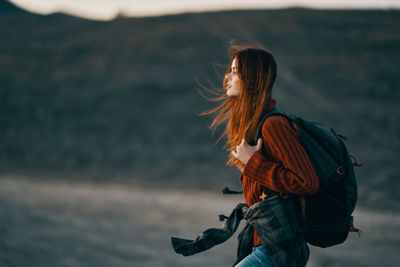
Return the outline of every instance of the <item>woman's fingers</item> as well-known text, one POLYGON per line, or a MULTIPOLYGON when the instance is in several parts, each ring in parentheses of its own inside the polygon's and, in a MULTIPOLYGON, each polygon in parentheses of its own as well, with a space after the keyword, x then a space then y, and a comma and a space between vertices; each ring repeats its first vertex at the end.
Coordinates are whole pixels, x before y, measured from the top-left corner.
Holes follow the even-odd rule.
POLYGON ((241 144, 235 147, 237 148, 231 152, 233 156, 241 161, 246 164, 249 158, 257 151, 261 149, 262 145, 262 140, 260 137, 257 141, 257 145, 255 146, 251 146, 248 144, 247 144, 245 139, 243 137, 241 144))
POLYGON ((232 152, 231 150, 232 155, 236 158, 238 158, 238 156, 237 152, 233 150, 232 152))
POLYGON ((262 145, 262 140, 260 137, 257 142, 256 149, 256 151, 260 150, 262 145))

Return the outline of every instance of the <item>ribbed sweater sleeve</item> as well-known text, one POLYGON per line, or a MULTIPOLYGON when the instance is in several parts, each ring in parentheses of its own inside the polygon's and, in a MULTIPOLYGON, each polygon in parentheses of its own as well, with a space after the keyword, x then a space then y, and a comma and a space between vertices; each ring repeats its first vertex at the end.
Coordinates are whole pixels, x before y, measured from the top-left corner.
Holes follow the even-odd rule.
POLYGON ((254 181, 275 191, 283 193, 308 194, 314 194, 318 191, 319 185, 319 181, 314 168, 306 152, 300 143, 298 139, 296 131, 292 128, 287 118, 280 116, 271 116, 263 123, 262 130, 263 148, 267 150, 266 156, 259 150, 250 158, 243 171, 243 175, 254 181))

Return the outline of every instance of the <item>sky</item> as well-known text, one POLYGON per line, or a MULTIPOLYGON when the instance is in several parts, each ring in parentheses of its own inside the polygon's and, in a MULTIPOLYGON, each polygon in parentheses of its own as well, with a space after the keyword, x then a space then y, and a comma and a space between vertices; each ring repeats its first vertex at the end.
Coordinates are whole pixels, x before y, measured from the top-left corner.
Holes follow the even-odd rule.
POLYGON ((173 0, 169 1, 165 0, 147 0, 143 1, 135 0, 8 0, 22 8, 34 13, 45 14, 50 14, 56 12, 62 12, 84 18, 98 20, 110 20, 121 14, 130 17, 135 17, 154 16, 170 14, 176 14, 188 12, 198 12, 224 10, 245 9, 278 8, 282 8, 294 6, 301 7, 331 9, 381 9, 400 8, 400 0, 219 0, 173 0))

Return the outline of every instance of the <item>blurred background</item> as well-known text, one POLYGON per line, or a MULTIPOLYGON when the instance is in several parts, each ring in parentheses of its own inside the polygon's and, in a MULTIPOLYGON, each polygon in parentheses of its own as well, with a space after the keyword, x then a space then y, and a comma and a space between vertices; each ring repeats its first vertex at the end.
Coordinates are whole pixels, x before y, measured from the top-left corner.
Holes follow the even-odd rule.
POLYGON ((170 243, 171 235, 191 239, 207 228, 220 226, 218 214, 228 214, 237 203, 244 201, 241 196, 221 196, 222 187, 240 190, 239 171, 225 165, 228 153, 221 143, 215 144, 223 127, 213 136, 208 126, 214 118, 198 114, 217 106, 200 96, 198 82, 208 87, 220 87, 229 59, 229 41, 233 39, 262 46, 273 53, 278 63, 278 75, 273 94, 281 110, 328 125, 346 137, 349 152, 365 165, 356 169, 359 188, 359 202, 354 214, 356 226, 365 233, 360 237, 353 233, 344 244, 326 249, 311 247, 310 266, 395 266, 400 260, 398 249, 400 245, 400 89, 400 4, 395 1, 335 1, 271 2, 269 7, 256 1, 245 4, 234 2, 183 4, 177 1, 167 4, 115 2, 113 6, 101 1, 76 1, 0 1, 0 266, 231 266, 235 260, 237 237, 208 251, 189 257, 175 254, 170 243))

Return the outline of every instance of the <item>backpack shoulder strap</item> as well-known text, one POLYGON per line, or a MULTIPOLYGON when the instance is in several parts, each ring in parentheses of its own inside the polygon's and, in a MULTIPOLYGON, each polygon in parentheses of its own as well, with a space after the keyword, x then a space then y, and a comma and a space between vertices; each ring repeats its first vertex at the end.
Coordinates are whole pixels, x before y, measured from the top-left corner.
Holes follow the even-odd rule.
MULTIPOLYGON (((262 138, 262 128, 264 123, 269 117, 274 116, 282 116, 288 119, 291 126, 293 127, 293 126, 291 118, 282 111, 275 107, 274 108, 268 111, 264 116, 259 125, 259 126, 255 140, 252 141, 254 146, 255 144, 256 146, 258 138, 262 138)), ((269 188, 265 188, 264 191, 267 195, 274 191, 273 190, 269 188)))
POLYGON ((290 116, 287 115, 287 114, 275 107, 274 108, 268 111, 264 116, 259 125, 259 126, 255 140, 254 141, 256 145, 258 139, 261 138, 262 138, 262 128, 264 123, 269 117, 279 115, 284 117, 288 119, 292 127, 293 127, 290 116))

